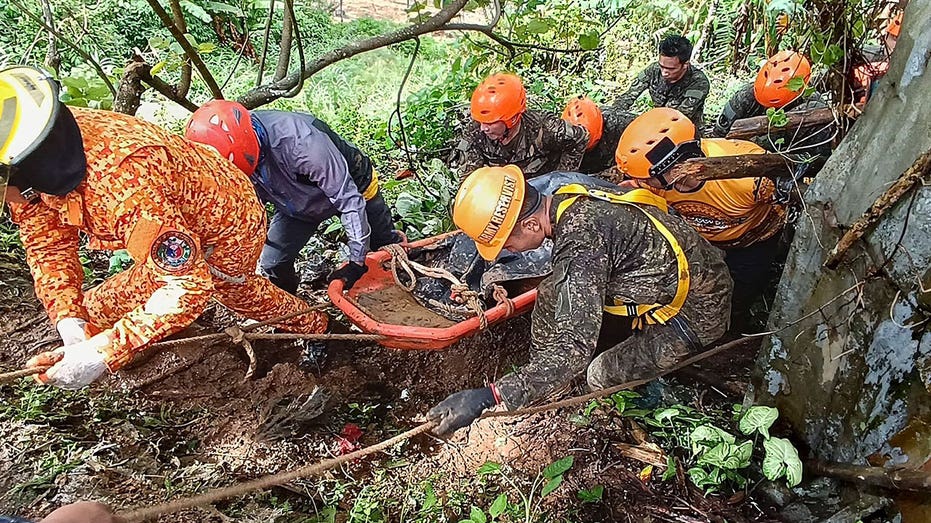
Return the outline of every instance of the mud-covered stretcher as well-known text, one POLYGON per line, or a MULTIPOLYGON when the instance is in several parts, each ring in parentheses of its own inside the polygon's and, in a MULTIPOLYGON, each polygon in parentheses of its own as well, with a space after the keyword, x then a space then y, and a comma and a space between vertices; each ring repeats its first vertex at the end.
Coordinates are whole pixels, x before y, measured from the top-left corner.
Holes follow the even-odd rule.
MULTIPOLYGON (((501 256, 495 263, 486 263, 478 256, 473 242, 456 231, 402 245, 404 253, 381 251, 371 252, 366 257, 367 273, 348 291, 344 291, 342 280, 334 280, 327 289, 331 302, 344 313, 349 320, 364 332, 384 336, 378 343, 389 348, 426 350, 437 350, 445 348, 492 325, 524 313, 532 308, 537 295, 536 284, 551 271, 549 242, 534 251, 501 256), (433 253, 440 253, 465 288, 471 289, 471 295, 481 297, 488 306, 474 307, 469 317, 457 317, 454 311, 444 310, 444 304, 422 297, 428 295, 445 294, 447 299, 458 291, 440 278, 435 280, 411 278, 398 268, 408 257, 429 263, 433 253)), ((575 173, 552 173, 529 181, 543 194, 552 194, 557 188, 570 183, 578 183, 608 189, 619 189, 614 185, 604 181, 575 173)))

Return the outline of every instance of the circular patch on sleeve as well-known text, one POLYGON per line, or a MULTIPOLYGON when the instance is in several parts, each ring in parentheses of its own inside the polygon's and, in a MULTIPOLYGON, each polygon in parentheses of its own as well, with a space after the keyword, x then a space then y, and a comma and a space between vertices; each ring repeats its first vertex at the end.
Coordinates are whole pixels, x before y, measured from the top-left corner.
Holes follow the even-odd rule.
POLYGON ((157 267, 167 272, 177 272, 185 270, 192 264, 196 253, 195 241, 188 235, 178 231, 170 231, 160 235, 151 246, 150 256, 157 267))

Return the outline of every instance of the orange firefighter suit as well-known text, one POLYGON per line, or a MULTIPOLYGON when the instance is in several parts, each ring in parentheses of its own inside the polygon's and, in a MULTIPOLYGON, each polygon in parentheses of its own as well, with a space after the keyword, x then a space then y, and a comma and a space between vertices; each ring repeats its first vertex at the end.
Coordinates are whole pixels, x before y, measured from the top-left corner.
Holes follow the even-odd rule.
MULTIPOLYGON (((235 311, 255 320, 265 320, 301 310, 308 305, 255 274, 256 263, 265 240, 266 215, 250 182, 235 165, 207 149, 133 117, 111 112, 71 108, 82 134, 87 160, 86 179, 73 191, 61 197, 47 195, 26 204, 10 204, 11 214, 19 227, 37 292, 53 324, 70 317, 83 319, 107 336, 110 344, 101 350, 110 371, 116 371, 151 343, 185 328, 202 313, 211 297, 235 311), (84 273, 78 258, 79 232, 88 235, 91 248, 128 249, 135 266, 82 293, 84 273)), ((327 316, 313 311, 276 325, 286 331, 317 334, 326 330, 327 316)))

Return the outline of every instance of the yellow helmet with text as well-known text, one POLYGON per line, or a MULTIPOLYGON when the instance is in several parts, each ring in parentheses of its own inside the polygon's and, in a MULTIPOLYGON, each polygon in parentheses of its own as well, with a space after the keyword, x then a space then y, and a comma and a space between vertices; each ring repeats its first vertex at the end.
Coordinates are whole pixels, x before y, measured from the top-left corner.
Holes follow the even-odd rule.
POLYGON ((474 240, 478 251, 483 258, 490 261, 496 259, 518 221, 525 194, 525 178, 520 168, 514 165, 508 165, 501 167, 485 167, 477 169, 464 180, 455 197, 452 216, 454 223, 468 236, 474 240))

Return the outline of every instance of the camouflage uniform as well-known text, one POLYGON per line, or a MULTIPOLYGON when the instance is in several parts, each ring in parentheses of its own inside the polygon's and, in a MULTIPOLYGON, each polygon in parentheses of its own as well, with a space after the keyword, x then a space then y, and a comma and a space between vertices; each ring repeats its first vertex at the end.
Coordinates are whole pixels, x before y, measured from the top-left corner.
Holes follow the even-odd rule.
POLYGON ((588 133, 584 128, 571 125, 553 114, 533 110, 529 110, 523 114, 517 136, 506 145, 488 139, 482 131, 478 122, 471 122, 455 151, 458 155, 461 175, 466 176, 479 167, 513 164, 521 168, 527 178, 533 177, 555 171, 574 171, 578 169, 588 141, 588 133))
POLYGON ((708 78, 702 71, 691 65, 681 79, 671 84, 662 78, 659 62, 654 62, 643 70, 636 78, 630 88, 615 101, 614 108, 621 111, 628 111, 644 90, 648 90, 654 107, 669 107, 680 111, 692 121, 699 129, 703 123, 703 113, 705 100, 710 90, 710 84, 708 78))
MULTIPOLYGON (((749 139, 770 152, 791 149, 796 153, 806 153, 825 158, 830 155, 831 149, 830 137, 833 133, 833 127, 827 129, 817 128, 797 134, 793 133, 772 132, 766 135, 749 139), (828 143, 815 146, 824 142, 828 143), (784 140, 777 144, 780 139, 784 140)), ((767 109, 756 100, 752 83, 748 83, 731 97, 717 119, 710 133, 712 137, 726 137, 736 120, 767 115, 767 109)), ((783 108, 785 113, 826 107, 819 94, 815 93, 808 97, 800 97, 783 108)))
MULTIPOLYGON (((681 311, 665 325, 649 325, 593 359, 603 320, 603 306, 616 300, 638 303, 671 303, 678 285, 677 260, 667 240, 644 214, 630 205, 620 205, 582 197, 569 207, 554 227, 553 273, 540 284, 532 319, 532 354, 530 362, 495 383, 507 408, 515 409, 550 395, 572 380, 586 373, 589 385, 594 388, 602 388, 655 373, 719 338, 727 330, 732 284, 720 251, 709 244, 682 220, 654 208, 643 207, 670 230, 686 254, 691 274, 690 289, 681 311)), ((554 223, 556 206, 567 196, 555 195, 550 216, 554 223)), ((604 315, 610 321, 630 323, 632 318, 604 315)))
POLYGON ((602 107, 603 125, 603 135, 597 144, 583 156, 578 172, 589 174, 599 173, 614 166, 616 149, 622 134, 637 115, 631 112, 618 110, 613 107, 602 107))

